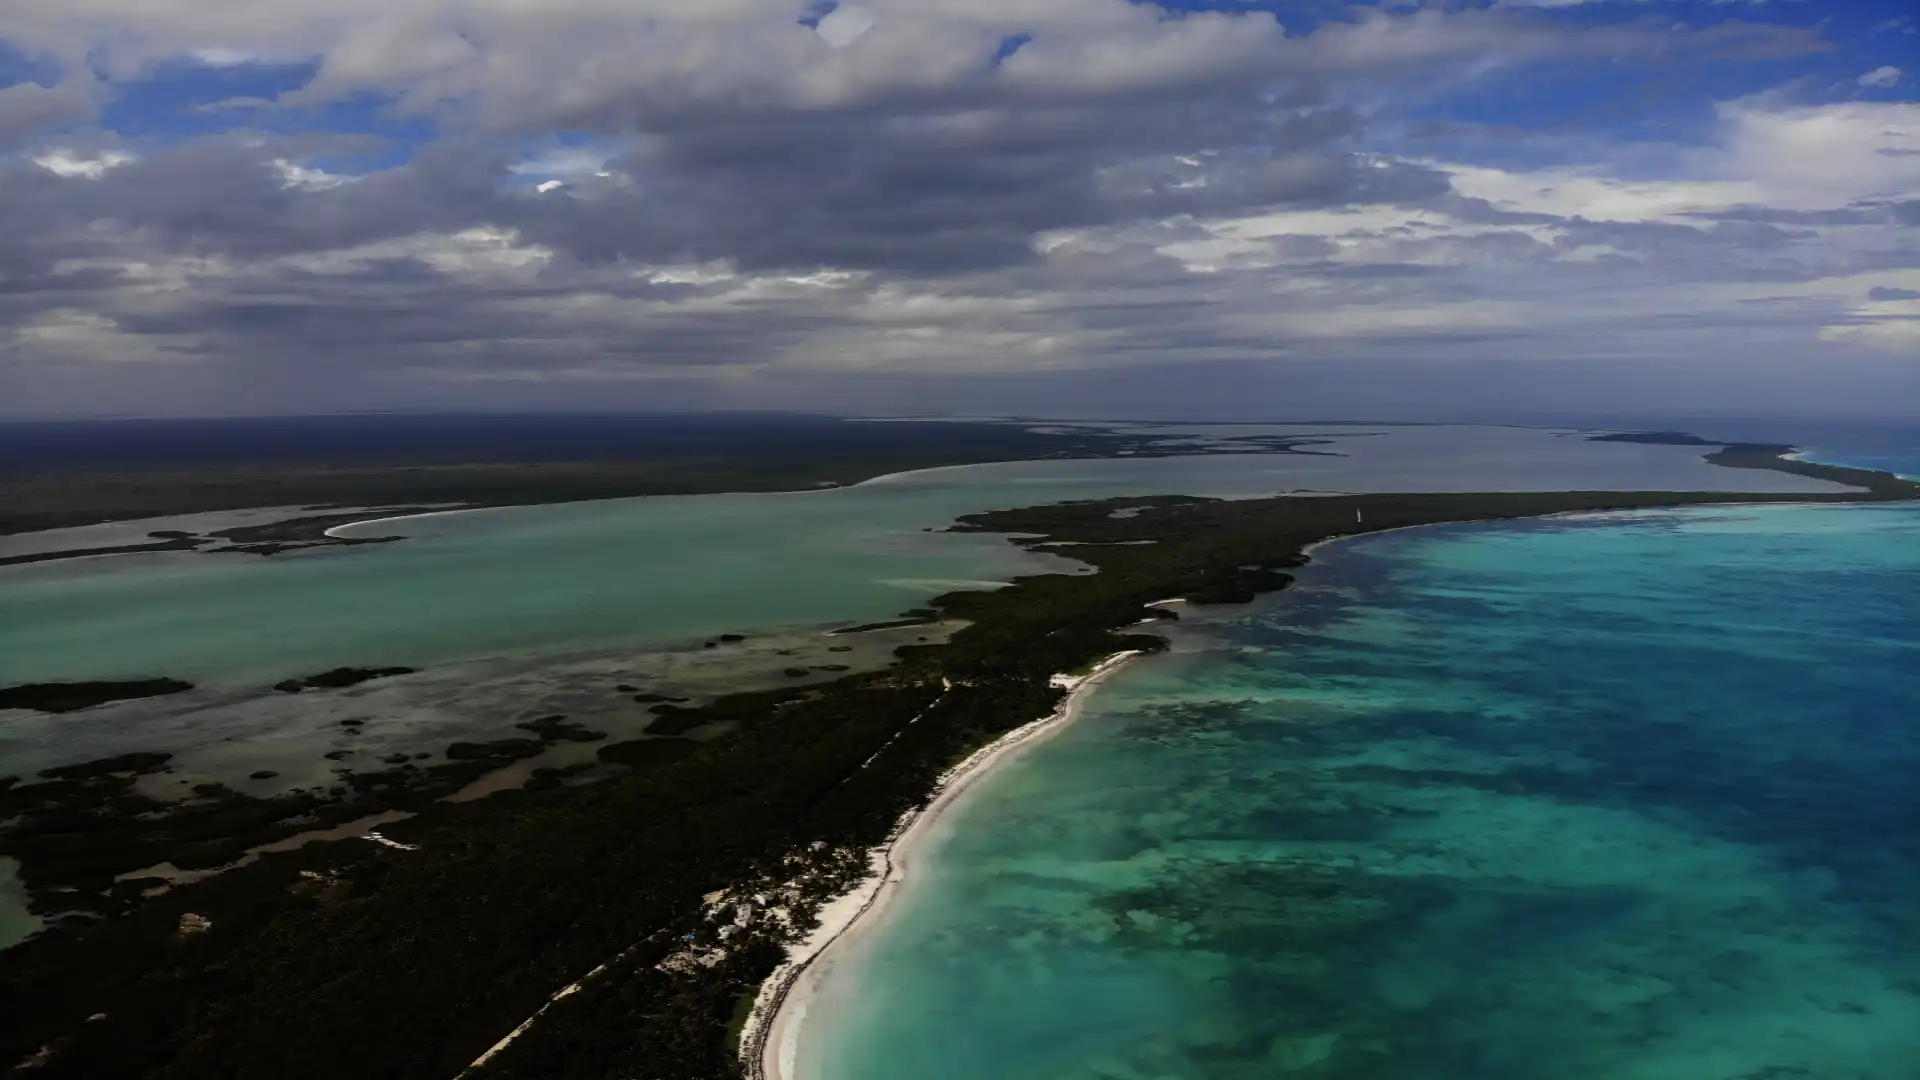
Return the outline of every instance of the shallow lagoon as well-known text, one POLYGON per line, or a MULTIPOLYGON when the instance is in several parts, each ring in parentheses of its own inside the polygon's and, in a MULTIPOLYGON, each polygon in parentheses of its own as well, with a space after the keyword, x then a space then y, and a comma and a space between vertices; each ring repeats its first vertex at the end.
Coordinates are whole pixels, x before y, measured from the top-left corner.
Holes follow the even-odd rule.
POLYGON ((272 557, 168 553, 30 564, 0 570, 0 684, 161 674, 229 685, 265 682, 345 664, 420 664, 535 649, 679 641, 722 631, 885 618, 933 594, 992 582, 1042 566, 996 538, 935 533, 964 513, 1072 499, 1155 494, 1261 496, 1297 489, 1364 491, 1626 490, 1832 491, 1834 486, 1789 475, 1706 465, 1697 448, 1593 443, 1536 429, 1413 427, 1338 431, 1329 456, 1257 455, 1021 462, 925 470, 842 489, 801 493, 665 497, 490 510, 369 526, 357 535, 407 535, 405 543, 272 557))
POLYGON ((1376 1080, 1785 1080, 1908 1080, 1920 1055, 1920 624, 1920 507, 1770 507, 1412 531, 1324 548, 1298 588, 1233 615, 1189 620, 1173 654, 1143 663, 1104 686, 1078 724, 981 785, 883 926, 837 964, 813 1013, 841 1018, 802 1037, 804 1080, 1316 1077, 1376 1080))
MULTIPOLYGON (((176 697, 113 704, 70 715, 0 714, 0 775, 142 749, 175 753, 174 791, 192 779, 219 779, 256 796, 330 780, 336 766, 320 755, 354 746, 364 763, 388 752, 440 751, 451 740, 515 735, 514 722, 560 711, 622 736, 644 727, 647 715, 610 691, 624 679, 644 684, 683 666, 679 655, 701 637, 729 631, 778 631, 789 644, 827 624, 884 619, 946 590, 989 587, 1015 574, 1085 570, 1079 563, 1024 553, 996 536, 936 533, 964 513, 1066 500, 1156 493, 1251 497, 1295 490, 1400 491, 1593 489, 1831 491, 1835 486, 1783 474, 1707 466, 1697 448, 1597 443, 1543 429, 1472 427, 1321 428, 1279 424, 1267 430, 1195 428, 1194 435, 1331 433, 1330 456, 1274 454, 1024 462, 924 470, 828 491, 635 499, 489 510, 367 526, 360 535, 408 535, 404 543, 271 557, 171 553, 72 560, 0 567, 0 684, 156 675, 190 678, 201 688, 176 697), (370 684, 339 695, 289 697, 266 690, 273 681, 342 665, 427 666, 424 675, 370 684), (365 737, 344 741, 341 718, 373 716, 365 737), (280 774, 271 780, 246 779, 260 768, 280 774)), ((62 530, 63 536, 0 537, 0 555, 133 541, 152 528, 222 525, 254 516, 245 513, 62 530)), ((0 864, 0 945, 31 930, 7 867, 0 864)), ((761 664, 773 672, 793 661, 782 657, 761 664)))

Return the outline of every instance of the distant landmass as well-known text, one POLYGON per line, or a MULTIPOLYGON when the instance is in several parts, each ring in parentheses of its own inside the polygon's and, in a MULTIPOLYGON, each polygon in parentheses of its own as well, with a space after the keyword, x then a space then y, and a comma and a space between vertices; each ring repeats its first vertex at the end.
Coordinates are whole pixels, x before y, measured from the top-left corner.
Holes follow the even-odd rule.
POLYGON ((1651 432, 1618 432, 1587 436, 1588 441, 1599 442, 1694 446, 1714 446, 1727 445, 1721 441, 1706 439, 1690 433, 1678 431, 1655 431, 1651 432))
MULTIPOLYGON (((1054 458, 1195 454, 1208 451, 1151 434, 1110 428, 983 421, 873 421, 801 414, 349 416, 0 423, 0 534, 141 518, 269 506, 306 506, 317 513, 355 507, 425 504, 479 506, 566 502, 645 495, 801 490, 850 484, 884 474, 947 465, 1054 458)), ((311 542, 316 529, 241 529, 228 549, 267 554, 311 542)), ((1302 452, 1318 441, 1309 436, 1250 434, 1231 439, 1237 452, 1302 452)), ((190 537, 124 546, 127 551, 177 550, 195 546, 190 537)), ((322 513, 304 523, 341 524, 340 517, 322 513)))

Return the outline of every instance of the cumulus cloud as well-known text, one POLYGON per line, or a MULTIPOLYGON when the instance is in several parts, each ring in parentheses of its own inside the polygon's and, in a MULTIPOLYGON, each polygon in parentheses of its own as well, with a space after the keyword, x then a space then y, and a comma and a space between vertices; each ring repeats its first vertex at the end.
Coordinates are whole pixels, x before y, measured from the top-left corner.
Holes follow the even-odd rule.
POLYGON ((876 0, 832 8, 822 18, 805 19, 798 5, 782 0, 290 0, 268 5, 200 0, 0 0, 0 21, 15 44, 52 55, 91 56, 93 64, 124 79, 185 55, 226 63, 257 57, 312 58, 320 73, 289 99, 311 104, 373 92, 396 95, 403 110, 424 111, 458 103, 495 126, 645 127, 655 111, 891 104, 922 94, 1003 101, 1037 94, 1092 94, 1318 76, 1363 76, 1372 71, 1462 60, 1511 62, 1550 56, 1721 58, 1790 55, 1816 47, 1818 38, 1791 28, 1734 23, 1678 34, 1650 26, 1602 27, 1577 33, 1552 22, 1495 12, 1368 14, 1309 35, 1291 35, 1273 16, 1258 11, 1167 13, 1156 6, 1111 0, 876 0), (1014 37, 1025 42, 1009 56, 1000 55, 1014 37))
POLYGON ((107 150, 91 153, 80 152, 70 148, 56 147, 45 151, 29 159, 34 164, 64 178, 80 177, 90 179, 98 179, 111 169, 135 160, 133 155, 121 151, 107 150))
MULTIPOLYGON (((138 145, 49 134, 0 166, 0 378, 103 398, 102 382, 72 382, 77 364, 166 359, 148 368, 215 397, 237 382, 300 407, 467 400, 466 394, 624 386, 642 401, 830 404, 850 377, 944 379, 1300 359, 1598 361, 1828 347, 1889 353, 1914 254, 1920 129, 1912 102, 1784 104, 1767 97, 1722 102, 1707 141, 1648 150, 1627 170, 1604 155, 1524 163, 1408 151, 1387 134, 1396 105, 1539 63, 1653 67, 1792 55, 1822 46, 1808 31, 1732 22, 1690 32, 1636 22, 1584 27, 1502 10, 1363 13, 1302 33, 1261 12, 1175 14, 1121 0, 870 0, 822 11, 769 0, 294 0, 270 5, 182 0, 0 0, 0 22, 19 45, 123 81, 187 56, 206 66, 309 60, 315 76, 277 103, 281 114, 374 94, 439 133, 402 153, 353 136, 272 134, 251 129, 138 145), (339 163, 378 150, 391 164, 356 171, 339 163)), ((35 408, 74 407, 49 388, 35 408)), ((84 110, 34 121, 70 125, 84 110)))
POLYGON ((1862 87, 1881 88, 1891 88, 1898 84, 1903 73, 1901 68, 1890 65, 1886 65, 1875 69, 1860 76, 1857 80, 1858 85, 1862 87))
POLYGON ((92 119, 99 113, 101 90, 92 79, 82 74, 72 76, 52 86, 30 81, 22 81, 0 87, 0 151, 31 136, 48 129, 92 119))
POLYGON ((1805 208, 1844 205, 1849 201, 1898 198, 1920 191, 1920 102, 1854 102, 1845 104, 1784 107, 1742 101, 1721 108, 1726 140, 1705 166, 1729 175, 1748 177, 1763 185, 1774 205, 1805 208))

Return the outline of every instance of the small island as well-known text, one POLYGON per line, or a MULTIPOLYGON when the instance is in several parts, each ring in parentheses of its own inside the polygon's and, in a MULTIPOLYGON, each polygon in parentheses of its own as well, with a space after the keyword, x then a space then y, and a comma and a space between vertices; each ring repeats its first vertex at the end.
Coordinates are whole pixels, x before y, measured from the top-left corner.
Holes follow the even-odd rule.
POLYGON ((1589 442, 1705 447, 1728 445, 1723 442, 1704 438, 1692 433, 1677 431, 1656 431, 1652 432, 1616 432, 1586 436, 1589 442))

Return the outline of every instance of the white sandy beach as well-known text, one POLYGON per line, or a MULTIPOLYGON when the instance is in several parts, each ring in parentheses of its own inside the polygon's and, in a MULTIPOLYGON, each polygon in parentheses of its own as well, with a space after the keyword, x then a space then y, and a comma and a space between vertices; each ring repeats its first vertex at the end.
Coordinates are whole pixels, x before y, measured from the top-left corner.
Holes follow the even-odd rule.
POLYGON ((1094 688, 1138 653, 1126 650, 1106 658, 1084 676, 1056 675, 1054 682, 1071 690, 1053 714, 1014 730, 971 755, 944 777, 927 807, 901 819, 888 842, 870 853, 870 875, 854 890, 826 904, 819 912, 820 924, 763 985, 740 1038, 748 1075, 756 1080, 795 1080, 799 1036, 805 1024, 823 1022, 814 1008, 819 988, 832 971, 836 955, 846 955, 863 934, 873 932, 902 891, 920 846, 935 834, 937 824, 998 764, 1060 732, 1075 719, 1094 688))
POLYGON ((394 522, 476 512, 496 508, 481 506, 474 507, 459 507, 407 514, 376 516, 357 520, 328 528, 322 531, 324 537, 336 539, 347 539, 349 531, 376 524, 389 524, 394 522))
MULTIPOLYGON (((807 1025, 832 1024, 833 1017, 819 1014, 820 989, 832 975, 837 959, 851 954, 858 941, 878 928, 907 883, 915 857, 938 832, 937 826, 994 767, 1065 729, 1076 717, 1093 690, 1137 653, 1123 651, 1105 659, 1085 676, 1055 675, 1055 683, 1072 689, 1055 713, 1014 730, 970 756, 944 777, 927 808, 902 818, 888 842, 870 852, 868 876, 853 890, 827 903, 819 911, 819 924, 804 942, 790 951, 788 961, 763 983, 741 1037, 740 1050, 751 1080, 820 1080, 797 1075, 799 1041, 807 1025)), ((1311 556, 1319 548, 1360 538, 1435 526, 1417 525, 1333 535, 1302 547, 1302 553, 1311 556)), ((1149 602, 1148 607, 1186 603, 1182 597, 1149 602)))

